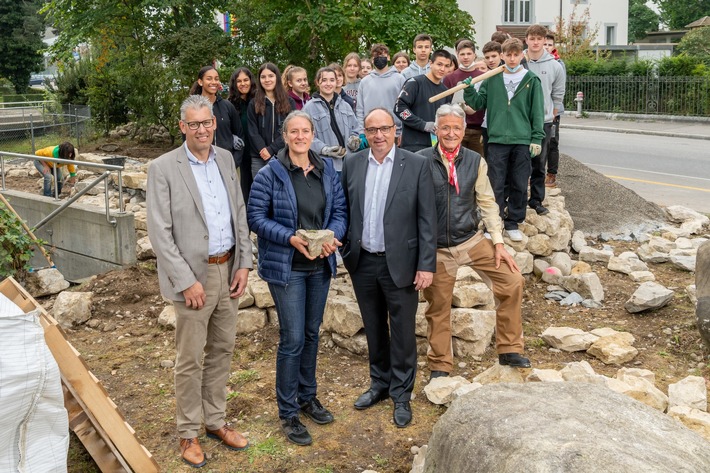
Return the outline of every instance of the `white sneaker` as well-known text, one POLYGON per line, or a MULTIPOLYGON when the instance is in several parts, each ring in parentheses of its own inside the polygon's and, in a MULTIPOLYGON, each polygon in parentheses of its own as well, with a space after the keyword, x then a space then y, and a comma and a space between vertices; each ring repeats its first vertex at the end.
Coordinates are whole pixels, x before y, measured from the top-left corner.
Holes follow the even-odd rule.
POLYGON ((516 229, 514 230, 506 230, 506 232, 511 241, 518 242, 523 241, 523 235, 521 231, 516 229))

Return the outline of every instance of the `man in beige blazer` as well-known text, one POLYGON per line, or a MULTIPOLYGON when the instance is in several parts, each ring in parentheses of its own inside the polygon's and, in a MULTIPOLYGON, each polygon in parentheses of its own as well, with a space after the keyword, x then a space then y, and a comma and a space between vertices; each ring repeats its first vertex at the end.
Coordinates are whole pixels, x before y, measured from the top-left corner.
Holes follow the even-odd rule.
POLYGON ((238 300, 246 288, 248 273, 252 266, 252 254, 243 198, 231 153, 212 145, 216 124, 209 99, 193 94, 181 106, 179 127, 186 137, 184 145, 155 159, 148 169, 147 206, 148 234, 157 257, 159 281, 162 295, 174 302, 176 317, 176 344, 175 387, 177 411, 177 423, 182 460, 194 467, 202 467, 207 461, 197 438, 203 419, 207 436, 218 439, 230 449, 241 450, 248 446, 248 440, 225 424, 226 388, 235 341, 238 300))

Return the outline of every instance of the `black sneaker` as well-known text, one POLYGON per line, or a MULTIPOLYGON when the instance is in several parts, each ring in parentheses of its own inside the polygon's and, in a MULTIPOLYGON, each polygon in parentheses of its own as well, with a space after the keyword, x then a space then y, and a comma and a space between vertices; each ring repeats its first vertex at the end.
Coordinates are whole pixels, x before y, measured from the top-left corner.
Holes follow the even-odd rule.
POLYGON ((430 374, 429 382, 430 380, 430 382, 434 379, 440 377, 448 377, 449 373, 444 371, 436 370, 432 370, 430 374))
POLYGON ((540 204, 534 207, 533 207, 537 214, 540 215, 545 215, 549 213, 549 210, 545 207, 542 205, 540 204))
POLYGON ((314 422, 322 425, 331 423, 334 419, 332 414, 325 408, 321 404, 318 399, 314 397, 310 400, 300 404, 301 412, 304 414, 314 422))
POLYGON ((312 438, 307 429, 300 421, 298 416, 294 416, 287 419, 282 419, 281 421, 282 429, 288 440, 293 443, 300 446, 306 446, 312 444, 312 438))

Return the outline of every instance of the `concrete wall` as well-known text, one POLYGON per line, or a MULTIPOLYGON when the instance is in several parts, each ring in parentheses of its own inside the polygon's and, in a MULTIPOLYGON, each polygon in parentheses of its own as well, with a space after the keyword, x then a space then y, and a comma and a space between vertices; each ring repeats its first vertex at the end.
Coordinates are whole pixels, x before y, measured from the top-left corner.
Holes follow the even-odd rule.
MULTIPOLYGON (((107 221, 105 211, 96 207, 83 205, 75 203, 36 232, 37 237, 48 242, 50 247, 54 247, 52 259, 58 269, 67 280, 74 281, 114 269, 118 269, 136 263, 136 237, 133 214, 129 212, 122 215, 111 215, 118 223, 114 226, 107 221)), ((3 193, 13 207, 31 228, 63 203, 50 198, 17 191, 8 190, 3 193)), ((46 267, 48 263, 37 250, 31 264, 36 268, 46 267)))

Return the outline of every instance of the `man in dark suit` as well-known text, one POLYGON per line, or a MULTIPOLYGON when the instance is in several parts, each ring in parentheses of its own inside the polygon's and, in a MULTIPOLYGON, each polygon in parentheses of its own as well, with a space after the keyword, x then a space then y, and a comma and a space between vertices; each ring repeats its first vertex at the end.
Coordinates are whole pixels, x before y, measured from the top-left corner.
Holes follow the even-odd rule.
POLYGON ((365 328, 368 345, 371 383, 370 389, 361 395, 354 404, 356 409, 367 409, 389 396, 394 400, 394 422, 399 428, 410 424, 412 416, 409 402, 415 379, 417 359, 415 329, 415 317, 418 301, 418 292, 431 284, 436 266, 436 210, 430 166, 424 157, 399 149, 395 145, 395 123, 393 115, 386 109, 376 108, 365 117, 364 126, 370 148, 345 158, 342 172, 343 186, 349 210, 350 224, 343 250, 343 261, 350 274, 365 328))

